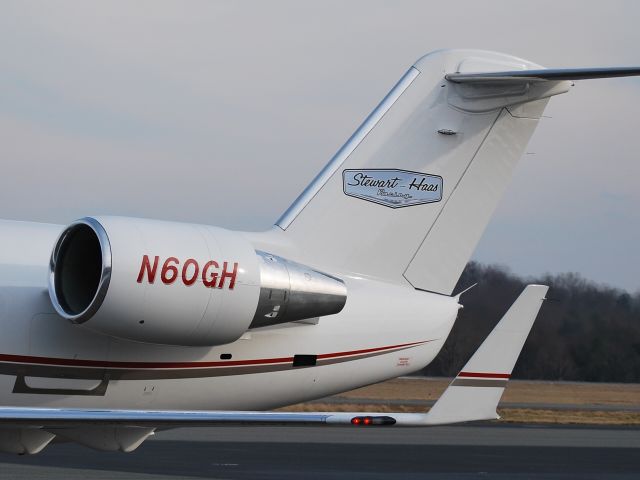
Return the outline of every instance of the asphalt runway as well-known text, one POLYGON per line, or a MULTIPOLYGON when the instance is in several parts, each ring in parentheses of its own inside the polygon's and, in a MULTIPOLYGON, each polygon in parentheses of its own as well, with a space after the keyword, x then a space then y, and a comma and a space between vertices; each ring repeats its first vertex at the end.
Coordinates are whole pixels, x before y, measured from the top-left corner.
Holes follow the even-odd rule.
POLYGON ((501 426, 487 424, 407 429, 352 427, 232 427, 182 429, 159 432, 132 454, 96 452, 74 444, 53 444, 40 454, 33 456, 0 455, 0 479, 168 479, 189 478, 234 479, 477 479, 640 479, 640 428, 624 428, 501 426))

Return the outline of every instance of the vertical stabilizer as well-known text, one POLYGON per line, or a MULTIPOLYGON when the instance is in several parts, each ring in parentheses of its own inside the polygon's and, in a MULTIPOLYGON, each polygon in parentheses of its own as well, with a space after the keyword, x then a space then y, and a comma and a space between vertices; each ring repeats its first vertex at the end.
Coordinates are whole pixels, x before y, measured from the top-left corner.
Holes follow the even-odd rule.
POLYGON ((448 81, 444 75, 455 72, 540 70, 539 66, 517 58, 491 52, 468 50, 451 50, 432 53, 417 61, 305 191, 277 223, 300 253, 315 264, 449 295, 484 230, 543 111, 549 96, 567 91, 568 81, 476 83, 448 81))

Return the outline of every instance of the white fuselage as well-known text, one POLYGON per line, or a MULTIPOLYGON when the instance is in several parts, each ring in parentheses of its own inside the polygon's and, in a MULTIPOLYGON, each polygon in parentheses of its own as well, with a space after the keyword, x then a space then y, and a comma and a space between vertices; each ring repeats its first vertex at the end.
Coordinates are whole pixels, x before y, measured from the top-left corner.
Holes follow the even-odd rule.
MULTIPOLYGON (((255 410, 268 409, 324 396, 417 371, 430 363, 440 350, 454 323, 459 306, 456 298, 418 291, 408 285, 392 284, 341 272, 328 272, 342 277, 348 289, 348 300, 342 312, 313 321, 297 322, 251 330, 233 343, 214 347, 174 346, 133 342, 97 333, 59 317, 53 309, 47 290, 48 265, 52 248, 62 226, 0 220, 0 405, 102 408, 255 410), (294 355, 316 356, 316 367, 304 363, 294 366, 294 355)), ((256 248, 268 247, 271 252, 299 260, 299 254, 289 250, 268 234, 246 234, 256 248)))

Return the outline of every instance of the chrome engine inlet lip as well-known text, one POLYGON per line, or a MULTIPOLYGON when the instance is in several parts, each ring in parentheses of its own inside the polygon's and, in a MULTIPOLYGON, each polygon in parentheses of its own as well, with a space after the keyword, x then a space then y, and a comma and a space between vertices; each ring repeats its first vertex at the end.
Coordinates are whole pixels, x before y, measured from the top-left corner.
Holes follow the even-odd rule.
POLYGON ((110 242, 104 227, 95 219, 91 217, 85 217, 74 222, 64 229, 58 238, 53 249, 49 264, 48 279, 48 287, 50 299, 55 310, 60 316, 76 324, 81 324, 87 321, 97 312, 106 296, 111 277, 112 267, 112 255, 110 242), (78 225, 83 225, 91 228, 96 235, 98 239, 100 246, 102 262, 100 279, 95 293, 89 305, 82 311, 78 313, 69 313, 60 302, 56 286, 55 276, 61 249, 68 237, 78 225))

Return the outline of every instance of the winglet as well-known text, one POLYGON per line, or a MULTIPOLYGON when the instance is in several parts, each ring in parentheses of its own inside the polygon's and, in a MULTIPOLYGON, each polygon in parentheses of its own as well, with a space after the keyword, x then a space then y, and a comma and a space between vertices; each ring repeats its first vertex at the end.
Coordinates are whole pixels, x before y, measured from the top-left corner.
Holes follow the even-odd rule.
POLYGON ((424 423, 433 425, 499 418, 496 409, 514 367, 548 290, 548 286, 538 285, 528 285, 508 311, 428 413, 424 423))

